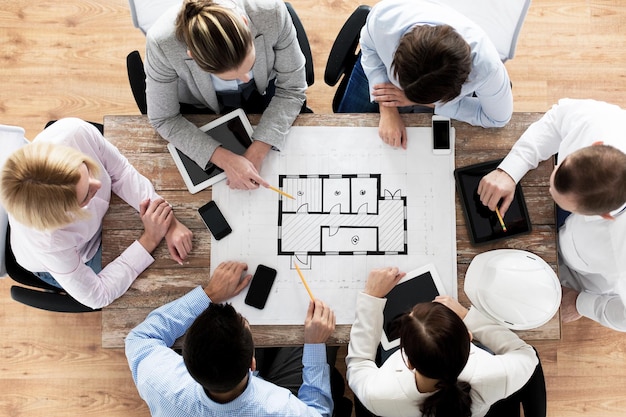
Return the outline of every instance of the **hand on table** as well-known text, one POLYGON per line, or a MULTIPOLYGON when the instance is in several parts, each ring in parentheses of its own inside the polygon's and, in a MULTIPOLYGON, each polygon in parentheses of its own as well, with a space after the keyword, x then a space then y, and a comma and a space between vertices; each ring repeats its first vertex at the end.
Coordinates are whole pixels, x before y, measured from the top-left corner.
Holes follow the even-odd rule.
POLYGON ((304 325, 304 343, 309 344, 325 343, 328 339, 335 329, 335 315, 331 308, 322 301, 317 299, 310 301, 304 325))
POLYGON ((364 293, 379 298, 385 297, 391 290, 406 274, 405 272, 400 272, 397 267, 389 267, 387 268, 375 269, 370 272, 365 286, 364 293))
POLYGON ((514 198, 516 183, 506 172, 500 169, 496 169, 483 177, 480 182, 478 187, 477 192, 480 197, 480 201, 491 210, 494 211, 502 199, 499 209, 502 217, 504 216, 514 198))
POLYGON ((216 269, 214 273, 210 278, 204 290, 207 295, 213 303, 221 303, 239 294, 249 283, 252 277, 251 274, 243 274, 247 269, 247 264, 241 262, 227 261, 220 264, 216 269))
POLYGON ((161 198, 152 201, 146 199, 140 203, 140 210, 139 214, 144 227, 144 232, 138 240, 148 252, 152 252, 159 244, 167 232, 174 217, 172 209, 168 202, 161 198))
POLYGON ((395 147, 401 147, 405 149, 407 148, 407 135, 406 128, 402 119, 401 118, 397 108, 391 107, 380 107, 379 135, 384 142, 389 145, 395 147))
POLYGON ((192 239, 193 233, 174 216, 165 237, 171 258, 182 265, 184 260, 185 260, 192 249, 192 239))
POLYGON ((579 292, 573 289, 566 287, 562 286, 562 296, 560 309, 561 317, 561 321, 564 323, 568 323, 579 319, 583 316, 577 311, 576 302, 579 292))

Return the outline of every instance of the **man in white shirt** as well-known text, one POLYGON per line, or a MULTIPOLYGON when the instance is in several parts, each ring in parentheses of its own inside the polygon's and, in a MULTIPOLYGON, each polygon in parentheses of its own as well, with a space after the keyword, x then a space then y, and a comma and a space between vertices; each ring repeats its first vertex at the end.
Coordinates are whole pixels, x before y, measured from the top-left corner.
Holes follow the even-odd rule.
POLYGON ((615 330, 626 331, 626 205, 626 141, 623 124, 626 119, 626 111, 617 106, 592 100, 562 99, 538 121, 529 127, 497 169, 485 176, 477 189, 482 202, 493 211, 498 205, 503 216, 513 199, 515 186, 528 171, 553 155, 558 154, 557 164, 550 178, 550 194, 560 208, 571 213, 559 230, 559 275, 563 288, 561 311, 563 323, 585 316, 615 330))
POLYGON ((436 114, 484 127, 501 127, 507 124, 513 112, 513 101, 510 79, 495 46, 480 27, 461 13, 435 0, 385 0, 376 4, 371 10, 360 36, 361 54, 355 65, 338 109, 338 113, 365 113, 380 112, 379 134, 384 142, 392 146, 406 148, 406 129, 399 113, 418 112, 431 108, 436 114))

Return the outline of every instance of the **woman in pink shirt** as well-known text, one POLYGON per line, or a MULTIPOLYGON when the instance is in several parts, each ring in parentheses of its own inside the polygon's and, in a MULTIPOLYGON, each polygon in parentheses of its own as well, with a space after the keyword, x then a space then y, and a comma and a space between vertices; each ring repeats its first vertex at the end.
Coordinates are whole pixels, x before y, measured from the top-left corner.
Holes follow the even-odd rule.
POLYGON ((94 309, 106 306, 124 293, 139 274, 155 260, 150 254, 165 237, 171 257, 180 264, 192 249, 192 232, 176 219, 171 206, 156 193, 150 181, 139 173, 116 148, 107 141, 94 126, 79 119, 69 118, 57 121, 37 136, 34 141, 13 153, 5 163, 0 183, 0 198, 9 215, 11 230, 11 245, 18 263, 45 281, 61 288, 81 303, 94 309), (101 238, 102 220, 108 209, 112 191, 138 211, 144 226, 144 232, 123 253, 105 267, 101 267, 101 238))

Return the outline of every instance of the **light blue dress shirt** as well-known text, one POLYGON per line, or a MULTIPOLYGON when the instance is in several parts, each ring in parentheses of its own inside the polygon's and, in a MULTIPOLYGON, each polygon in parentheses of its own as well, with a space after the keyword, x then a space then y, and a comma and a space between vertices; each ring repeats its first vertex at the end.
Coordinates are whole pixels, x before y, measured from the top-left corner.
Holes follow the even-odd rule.
POLYGON ((181 356, 170 349, 176 339, 183 335, 193 322, 208 306, 210 301, 202 288, 198 287, 186 295, 153 311, 145 320, 130 332, 126 339, 126 354, 132 375, 140 395, 149 406, 152 416, 174 417, 193 416, 255 417, 260 416, 330 416, 333 408, 330 386, 330 369, 326 362, 326 349, 324 344, 305 344, 303 354, 303 383, 296 398, 290 391, 255 376, 250 372, 248 385, 243 393, 233 401, 224 404, 215 402, 206 395, 202 387, 189 374, 181 356))
POLYGON ((395 52, 401 38, 416 25, 441 25, 446 24, 454 28, 471 47, 472 68, 467 80, 462 87, 461 94, 456 98, 446 103, 435 103, 435 114, 442 115, 474 125, 486 127, 502 127, 510 120, 513 109, 513 102, 510 79, 495 47, 482 29, 473 22, 453 9, 433 0, 383 0, 373 7, 361 32, 360 42, 362 55, 361 64, 369 82, 370 92, 375 84, 390 82, 400 88, 400 84, 393 74, 392 64, 395 52))

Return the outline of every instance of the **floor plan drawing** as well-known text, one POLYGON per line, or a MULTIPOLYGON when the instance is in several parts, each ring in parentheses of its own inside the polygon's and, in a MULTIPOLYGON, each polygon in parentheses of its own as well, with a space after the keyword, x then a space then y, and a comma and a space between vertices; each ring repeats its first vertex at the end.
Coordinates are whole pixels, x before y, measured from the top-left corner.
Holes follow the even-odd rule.
POLYGON ((211 238, 211 271, 222 262, 235 260, 246 263, 250 275, 261 265, 275 269, 277 274, 264 309, 260 310, 245 304, 247 289, 228 301, 253 324, 303 324, 310 299, 296 268, 300 269, 313 295, 333 308, 338 325, 353 323, 356 296, 364 287, 372 269, 394 266, 406 272, 431 264, 440 276, 447 294, 457 295, 456 233, 454 167, 454 154, 442 155, 433 153, 430 127, 407 127, 407 148, 393 148, 380 139, 377 127, 317 126, 292 126, 283 148, 269 152, 258 174, 284 195, 263 186, 253 190, 232 190, 225 181, 212 185, 211 194, 232 229, 232 233, 218 241, 211 238))
POLYGON ((278 254, 295 256, 302 265, 309 265, 308 257, 318 255, 369 255, 408 254, 407 240, 406 196, 402 196, 402 190, 393 190, 383 189, 381 185, 381 174, 310 175, 279 175, 279 186, 285 192, 296 198, 279 200, 278 233, 278 254))

